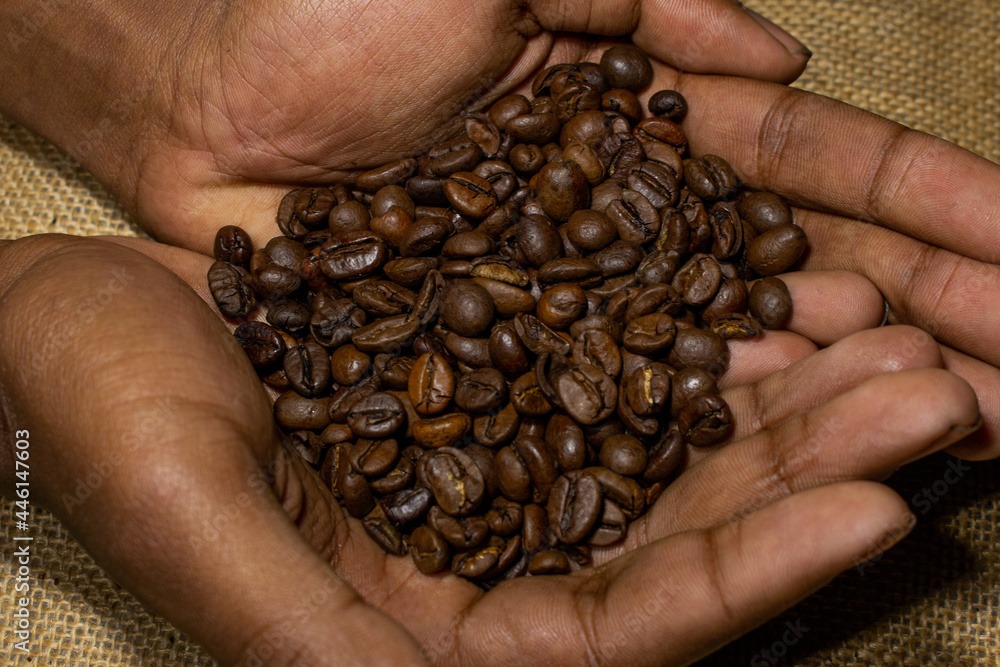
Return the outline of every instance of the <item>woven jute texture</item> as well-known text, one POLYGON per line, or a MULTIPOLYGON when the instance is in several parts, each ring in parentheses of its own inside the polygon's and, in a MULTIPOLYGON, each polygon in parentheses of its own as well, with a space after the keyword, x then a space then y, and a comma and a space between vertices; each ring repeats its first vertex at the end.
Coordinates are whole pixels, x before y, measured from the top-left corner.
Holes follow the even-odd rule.
MULTIPOLYGON (((994 666, 1000 664, 1000 548, 1000 463, 962 464, 942 453, 895 474, 890 482, 910 504, 919 521, 915 530, 901 545, 879 559, 849 571, 809 599, 703 661, 702 665, 779 665, 994 666)), ((998 0, 868 0, 864 1, 752 0, 748 4, 793 32, 815 52, 809 69, 797 86, 843 100, 953 141, 994 161, 1000 160, 1000 29, 998 0)), ((2 598, 0 664, 89 665, 211 665, 205 653, 110 580, 52 516, 37 508, 31 516, 29 533, 34 537, 26 580, 30 588, 30 651, 26 654, 13 650, 19 563, 14 556, 14 503, 6 501, 0 506, 4 548, 0 564, 2 598)), ((142 234, 114 199, 63 153, 24 128, 0 117, 0 239, 54 231, 76 234, 142 234)))

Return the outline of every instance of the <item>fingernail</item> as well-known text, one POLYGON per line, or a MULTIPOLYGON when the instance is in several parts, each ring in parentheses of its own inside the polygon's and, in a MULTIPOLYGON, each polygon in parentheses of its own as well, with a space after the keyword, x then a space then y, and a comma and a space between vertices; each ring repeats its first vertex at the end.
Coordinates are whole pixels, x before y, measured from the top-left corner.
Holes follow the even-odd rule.
POLYGON ((755 11, 744 6, 744 11, 766 30, 769 34, 782 44, 792 55, 803 55, 807 58, 811 57, 812 53, 807 47, 789 33, 755 11))
POLYGON ((927 447, 926 451, 931 452, 940 451, 949 447, 975 432, 983 425, 983 419, 980 414, 974 423, 967 425, 952 425, 945 434, 927 447))

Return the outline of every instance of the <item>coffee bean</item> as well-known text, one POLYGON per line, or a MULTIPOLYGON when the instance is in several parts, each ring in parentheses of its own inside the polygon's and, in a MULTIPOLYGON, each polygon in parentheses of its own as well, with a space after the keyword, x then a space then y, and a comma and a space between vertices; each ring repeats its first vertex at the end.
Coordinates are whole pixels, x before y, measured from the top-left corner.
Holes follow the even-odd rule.
POLYGON ((750 290, 749 305, 751 313, 768 329, 777 329, 785 327, 791 316, 791 297, 786 284, 778 277, 766 277, 754 283, 750 290))
POLYGON ((702 393, 691 398, 681 410, 678 419, 680 431, 686 441, 694 446, 710 446, 718 443, 730 435, 732 428, 732 416, 729 408, 725 401, 717 394, 702 393))
POLYGON ((211 294, 221 313, 225 316, 231 318, 245 318, 254 307, 257 302, 250 284, 251 280, 247 271, 240 266, 217 260, 208 271, 208 283, 211 294))
POLYGON ((664 116, 673 121, 679 123, 683 121, 687 113, 688 107, 686 100, 680 93, 674 90, 662 90, 655 93, 649 98, 648 105, 649 112, 655 116, 664 116))
POLYGON ((616 434, 605 439, 600 448, 599 460, 607 468, 621 475, 630 476, 638 475, 645 470, 648 462, 646 450, 640 441, 631 435, 623 434, 616 434))
POLYGON ((600 61, 600 70, 611 87, 624 89, 636 92, 649 85, 652 80, 653 72, 651 64, 647 56, 638 48, 629 44, 620 44, 607 49, 603 54, 600 61))
POLYGON ((472 420, 469 415, 462 413, 451 413, 418 420, 410 424, 413 438, 417 443, 426 448, 449 447, 457 445, 472 429, 472 420))
POLYGON ((285 355, 286 345, 279 332, 267 324, 255 321, 241 323, 234 331, 234 335, 248 357, 252 365, 259 370, 272 369, 279 364, 285 355))
POLYGON ((513 404, 508 403, 499 411, 476 417, 473 423, 473 432, 477 441, 488 447, 499 447, 512 441, 520 426, 520 416, 513 404))
POLYGON ((739 180, 732 168, 724 159, 713 155, 705 155, 700 158, 684 161, 684 175, 687 186, 691 192, 706 201, 727 200, 733 199, 738 192, 739 180))
POLYGON ((482 543, 489 534, 489 527, 485 519, 480 516, 472 516, 458 517, 447 514, 442 508, 435 506, 428 511, 428 524, 435 530, 451 545, 459 549, 470 549, 482 543))
POLYGON ((772 228, 761 234, 751 243, 747 250, 747 261, 754 270, 765 276, 772 276, 786 271, 795 265, 805 252, 806 244, 805 234, 800 227, 791 224, 787 224, 772 228))
POLYGON ((406 415, 402 402, 391 394, 384 392, 377 392, 361 399, 352 405, 347 414, 347 424, 356 435, 362 438, 386 438, 398 431, 406 423, 406 415))
POLYGON ((454 376, 446 360, 438 354, 431 353, 420 356, 414 364, 408 382, 408 391, 413 405, 417 412, 423 415, 432 415, 441 413, 447 408, 454 394, 454 376))
POLYGON ((484 496, 485 486, 481 471, 472 459, 462 451, 451 447, 441 447, 430 452, 426 464, 427 482, 439 507, 448 514, 454 516, 465 516, 472 513, 480 504, 484 496))
POLYGON ((366 517, 362 523, 369 536, 386 552, 397 556, 404 555, 407 551, 407 546, 401 533, 384 517, 366 517))
POLYGON ((739 210, 741 217, 748 222, 758 234, 762 234, 774 228, 792 223, 792 215, 787 203, 778 195, 768 192, 754 192, 748 194, 740 201, 739 210))
POLYGON ((246 268, 253 253, 253 246, 252 241, 246 231, 237 226, 228 225, 219 229, 214 240, 213 254, 216 260, 232 264, 246 268))
POLYGON ((329 385, 331 377, 330 358, 325 349, 316 342, 309 341, 304 344, 290 348, 284 356, 283 367, 287 377, 295 391, 307 398, 313 398, 323 393, 329 385))
POLYGON ((470 413, 482 413, 497 409, 507 401, 507 383, 502 373, 494 368, 480 368, 474 372, 463 376, 457 381, 454 397, 455 404, 461 409, 470 413))
POLYGON ((559 477, 554 484, 547 506, 549 524, 556 539, 565 544, 575 544, 584 540, 595 524, 601 513, 602 497, 599 484, 593 476, 580 472, 569 472, 559 477))
POLYGON ((409 539, 411 557, 418 570, 425 574, 433 574, 446 568, 450 560, 450 552, 449 545, 437 531, 427 526, 420 526, 414 530, 409 539))
POLYGON ((478 336, 488 330, 494 321, 495 308, 492 296, 485 288, 472 280, 457 280, 450 283, 442 292, 440 306, 440 316, 443 323, 454 332, 466 336, 478 336))

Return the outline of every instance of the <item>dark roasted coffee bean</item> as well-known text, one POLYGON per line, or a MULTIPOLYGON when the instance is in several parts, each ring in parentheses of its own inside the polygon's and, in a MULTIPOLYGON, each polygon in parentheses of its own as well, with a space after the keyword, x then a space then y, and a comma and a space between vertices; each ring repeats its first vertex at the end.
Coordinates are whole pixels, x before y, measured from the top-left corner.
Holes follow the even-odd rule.
POLYGON ((430 508, 427 515, 429 525, 443 537, 449 544, 458 549, 469 549, 482 543, 487 537, 489 533, 489 528, 485 519, 480 516, 455 517, 444 512, 440 507, 435 506, 430 508))
POLYGON ((304 344, 290 348, 285 355, 283 361, 283 367, 287 377, 293 388, 304 397, 311 398, 318 396, 324 392, 329 385, 331 377, 330 358, 325 349, 316 342, 309 341, 304 344))
POLYGON ((292 190, 285 195, 280 202, 276 217, 276 223, 282 233, 288 238, 299 239, 306 235, 310 231, 301 222, 297 217, 295 208, 297 199, 299 195, 303 190, 292 190))
POLYGON ((441 250, 442 257, 455 258, 472 258, 491 254, 494 250, 494 240, 482 232, 474 231, 454 235, 446 241, 441 250))
POLYGON ((377 493, 382 494, 396 493, 412 486, 415 478, 415 468, 413 463, 408 459, 401 457, 397 460, 395 467, 381 477, 370 479, 370 485, 372 490, 377 493))
POLYGON ((647 105, 649 112, 655 116, 664 116, 677 123, 682 122, 687 114, 688 106, 685 98, 678 92, 674 90, 662 90, 653 94, 650 98, 647 105))
POLYGON ((589 209, 574 212, 570 217, 568 223, 568 236, 573 243, 582 250, 590 252, 600 250, 611 244, 617 238, 617 230, 614 224, 603 212, 589 209))
POLYGON ((672 286, 681 296, 686 304, 695 306, 707 303, 714 297, 722 281, 721 269, 716 259, 710 255, 699 253, 694 255, 678 270, 673 279, 672 286))
POLYGON ((498 543, 489 543, 468 551, 456 554, 452 561, 452 572, 467 579, 476 579, 488 576, 493 570, 499 559, 503 543, 501 539, 498 543))
POLYGON ((542 354, 548 352, 564 356, 571 353, 571 343, 554 331, 535 316, 523 313, 517 315, 514 319, 514 327, 522 343, 530 350, 536 354, 542 354))
POLYGON ((624 321, 627 323, 639 317, 653 313, 664 313, 672 316, 677 314, 683 307, 682 297, 672 286, 662 283, 656 283, 639 289, 632 294, 628 300, 628 305, 624 315, 624 321))
POLYGON ((795 225, 789 224, 775 227, 759 235, 747 248, 746 259, 750 266, 761 275, 770 276, 785 272, 794 266, 805 252, 807 243, 805 235, 801 228, 795 225))
POLYGON ((730 259, 742 250, 744 241, 743 224, 738 213, 736 205, 730 202, 717 202, 710 211, 713 237, 712 252, 715 257, 720 260, 730 259))
POLYGON ((588 257, 599 267, 601 272, 605 277, 618 275, 632 271, 638 266, 644 255, 642 248, 638 243, 624 240, 618 240, 601 250, 594 253, 588 257))
POLYGON ((543 503, 547 501, 551 488, 558 475, 556 463, 547 445, 541 437, 529 435, 520 435, 514 441, 513 446, 527 470, 533 489, 533 501, 543 503))
POLYGON ((365 517, 362 523, 368 535, 386 552, 398 556, 405 555, 407 551, 407 545, 402 535, 385 517, 377 516, 365 517))
MULTIPOLYGON (((374 366, 375 373, 384 388, 391 390, 407 390, 410 374, 417 358, 410 356, 393 357, 387 354, 380 354, 375 357, 374 366)), ((335 352, 332 358, 337 356, 335 352)))
POLYGON ((609 469, 600 467, 590 467, 583 470, 594 476, 601 487, 604 497, 617 505, 629 520, 639 517, 645 509, 645 495, 641 487, 635 480, 621 475, 609 469))
POLYGON ((515 140, 522 144, 532 144, 540 146, 549 143, 558 135, 560 128, 559 120, 554 113, 529 113, 516 116, 508 120, 504 128, 515 140))
POLYGON ((492 296, 484 287, 471 280, 456 280, 447 285, 441 295, 440 308, 440 317, 445 326, 460 335, 473 337, 478 336, 489 330, 494 320, 495 308, 492 296))
POLYGON ((211 294, 221 313, 225 316, 231 318, 245 318, 255 306, 256 300, 250 285, 251 279, 246 270, 239 266, 217 260, 208 271, 208 283, 211 294))
POLYGON ((286 298, 298 290, 302 283, 300 275, 294 270, 276 264, 270 263, 261 266, 254 270, 252 277, 252 285, 257 295, 263 299, 273 301, 286 298))
POLYGON ((567 412, 577 421, 583 424, 594 424, 607 418, 613 413, 618 396, 617 386, 609 375, 595 366, 586 364, 573 364, 570 370, 560 374, 553 382, 554 388, 567 412))
POLYGON ((577 423, 567 415, 561 414, 556 414, 548 421, 544 437, 557 462, 560 469, 564 471, 570 471, 580 469, 585 465, 588 453, 583 431, 577 423))
POLYGON ((679 329, 668 357, 668 363, 676 369, 695 368, 701 368, 718 378, 728 367, 729 353, 725 340, 713 332, 697 329, 679 329))
POLYGON ((371 367, 371 356, 359 350, 353 345, 347 344, 339 347, 332 352, 330 359, 330 367, 333 380, 341 385, 353 385, 369 374, 371 367))
POLYGON ((377 167, 358 175, 355 181, 356 186, 363 191, 373 193, 388 185, 403 185, 407 179, 415 174, 417 167, 416 159, 406 158, 377 167))
POLYGON ((495 465, 500 492, 509 500, 520 503, 530 501, 532 497, 531 481, 527 467, 517 450, 512 446, 506 446, 497 451, 495 458, 495 465))
POLYGON ((478 442, 488 447, 496 448, 507 444, 513 440, 517 433, 520 423, 520 415, 512 404, 508 403, 498 412, 476 417, 473 423, 473 433, 478 442))
POLYGON ((725 401, 717 394, 702 393, 691 398, 683 408, 678 417, 678 424, 685 441, 695 446, 708 446, 716 444, 728 437, 732 431, 732 416, 729 408, 725 401))
POLYGON ((590 532, 600 516, 602 507, 602 498, 600 486, 594 476, 581 472, 569 472, 559 477, 554 484, 547 505, 548 520, 553 534, 558 541, 565 544, 575 544, 583 541, 590 532))
POLYGON ((544 154, 539 146, 535 144, 529 144, 519 143, 512 148, 509 158, 511 165, 517 174, 524 178, 529 178, 538 172, 546 163, 544 154))
POLYGON ((332 280, 351 280, 367 276, 380 269, 388 258, 388 251, 382 238, 376 234, 366 231, 346 232, 334 236, 320 248, 318 262, 323 273, 332 280))
POLYGON ((579 166, 591 186, 595 186, 602 182, 605 176, 605 167, 597 152, 589 146, 580 142, 571 142, 564 147, 562 151, 563 159, 574 162, 579 166))
POLYGON ((432 574, 447 568, 450 561, 450 551, 448 543, 437 531, 428 526, 418 526, 411 535, 409 539, 411 557, 418 570, 425 574, 432 574))
POLYGON ((456 210, 474 220, 480 220, 492 212, 497 205, 497 197, 489 181, 468 171, 461 171, 451 175, 444 187, 446 195, 449 201, 456 210))
POLYGON ((509 500, 502 496, 498 496, 492 501, 490 510, 486 513, 485 518, 492 533, 501 537, 509 537, 520 531, 522 525, 523 515, 521 504, 509 500))
MULTIPOLYGON (((482 149, 477 145, 462 137, 460 142, 451 146, 451 150, 447 150, 429 159, 429 169, 435 176, 448 177, 457 173, 470 172, 484 156, 482 149)), ((446 197, 447 195, 447 182, 446 184, 446 197)))
POLYGON ((289 430, 321 430, 329 424, 328 408, 329 398, 306 398, 294 391, 287 391, 277 398, 274 404, 274 410, 275 418, 279 425, 289 430))
POLYGON ((252 241, 246 231, 237 226, 228 225, 219 229, 216 235, 214 243, 214 256, 217 261, 225 262, 246 268, 250 261, 253 251, 252 241))
POLYGON ((361 518, 367 515, 375 506, 376 502, 365 476, 357 472, 347 461, 343 461, 337 468, 336 491, 339 496, 342 505, 350 515, 356 518, 361 518))
POLYGON ((447 408, 454 394, 454 378, 453 373, 446 360, 438 354, 429 353, 420 356, 414 364, 409 377, 408 386, 409 395, 415 409, 422 415, 430 415, 439 414, 447 408))
POLYGON ((539 267, 536 277, 539 283, 547 284, 562 283, 577 283, 583 288, 592 287, 600 282, 600 270, 594 262, 582 257, 565 257, 551 260, 539 267))
POLYGON ((429 271, 437 268, 439 261, 437 257, 404 257, 387 262, 382 269, 385 275, 397 284, 411 288, 420 286, 423 282, 429 271))
POLYGON ((454 399, 456 405, 464 411, 477 414, 497 409, 507 401, 507 385, 503 374, 495 368, 481 368, 472 373, 462 376, 456 384, 454 399))
POLYGON ((246 353, 248 358, 255 369, 262 370, 272 369, 280 364, 285 355, 286 345, 280 333, 267 324, 255 321, 241 323, 234 332, 234 336, 246 353))
MULTIPOLYGON (((356 435, 363 438, 387 438, 402 428, 406 421, 406 416, 404 407, 400 400, 391 394, 384 392, 378 392, 363 398, 352 405, 347 414, 347 424, 356 435)), ((385 471, 378 471, 376 475, 385 471)))
POLYGON ((420 331, 421 325, 420 321, 412 314, 404 314, 379 319, 357 329, 351 336, 351 341, 359 350, 372 353, 378 352, 389 353, 395 353, 411 343, 420 331))
POLYGON ((553 286, 545 290, 538 301, 536 315, 540 321, 554 329, 565 329, 586 312, 587 302, 584 292, 578 285, 566 283, 553 286))
POLYGON ((473 460, 466 453, 451 447, 441 447, 428 453, 426 464, 426 480, 429 487, 434 494, 438 506, 446 513, 453 516, 467 516, 477 509, 484 496, 485 485, 482 473, 473 460))
POLYGON ((336 203, 336 198, 331 188, 319 187, 313 187, 299 190, 294 203, 294 213, 299 222, 308 229, 314 229, 326 225, 330 211, 336 203))
POLYGON ((444 339, 446 350, 454 356, 458 363, 475 369, 488 367, 492 365, 490 361, 487 338, 477 338, 460 336, 452 332, 445 332, 444 339))
POLYGON ((648 365, 638 369, 627 378, 622 389, 626 394, 626 400, 635 414, 641 416, 656 415, 668 407, 671 393, 671 378, 672 368, 656 361, 648 365))
POLYGON ((330 348, 335 348, 350 341, 351 337, 357 329, 364 325, 367 319, 365 314, 352 299, 345 298, 327 301, 315 308, 310 323, 310 330, 313 336, 320 344, 330 348))
POLYGON ((607 49, 603 54, 600 61, 600 70, 609 84, 613 88, 622 88, 636 92, 648 86, 652 80, 653 74, 652 66, 646 54, 636 47, 629 44, 620 44, 607 49))
POLYGON ((628 434, 616 434, 605 439, 601 446, 599 457, 601 464, 620 475, 635 476, 643 472, 646 468, 648 460, 646 449, 638 439, 628 434))
POLYGON ((712 300, 701 310, 702 322, 711 323, 715 318, 731 314, 745 313, 748 306, 748 292, 745 282, 738 278, 726 278, 720 285, 718 290, 712 300))
POLYGON ((528 352, 515 327, 506 322, 496 326, 491 333, 488 346, 491 361, 495 367, 508 377, 514 377, 524 374, 530 367, 531 363, 528 357, 528 352))
POLYGON ((523 416, 532 417, 542 417, 552 412, 553 406, 542 391, 537 378, 535 371, 531 370, 514 380, 510 387, 510 400, 516 411, 523 416))
POLYGON ((547 217, 539 215, 528 215, 523 217, 514 230, 515 237, 518 248, 531 265, 538 267, 562 255, 562 241, 556 228, 547 217))
POLYGON ((590 200, 590 187, 585 174, 579 165, 571 160, 561 162, 551 162, 542 167, 531 179, 531 187, 536 190, 539 202, 547 215, 559 222, 566 222, 573 212, 588 207, 590 200))
POLYGON ((602 96, 597 87, 586 82, 580 81, 569 85, 563 88, 558 92, 553 92, 553 100, 556 117, 560 122, 565 123, 576 115, 584 111, 600 109, 602 96))
POLYGON ((417 443, 426 448, 450 447, 458 445, 472 430, 472 420, 469 415, 462 413, 451 413, 423 419, 419 419, 411 424, 412 436, 417 443))
MULTIPOLYGON (((414 257, 422 255, 436 254, 453 230, 451 223, 444 217, 426 217, 418 220, 406 228, 400 238, 399 245, 399 250, 402 257, 414 257)), ((439 263, 435 260, 435 266, 439 263)))
POLYGON ((648 452, 648 462, 645 470, 642 475, 642 479, 648 483, 662 482, 668 479, 679 467, 685 456, 685 445, 678 426, 676 422, 672 422, 665 430, 659 440, 648 452))
POLYGON ((393 439, 378 440, 360 439, 350 448, 350 463, 355 471, 369 477, 377 477, 385 474, 392 470, 398 459, 399 450, 397 441, 393 439))
POLYGON ((706 155, 699 158, 684 161, 684 176, 687 187, 696 195, 707 202, 719 200, 731 200, 737 195, 740 184, 739 180, 732 168, 724 159, 714 155, 706 155))
POLYGON ((561 552, 556 550, 546 550, 537 553, 531 557, 528 566, 528 574, 535 576, 549 574, 566 574, 570 572, 570 565, 567 556, 561 552))
POLYGON ((572 358, 575 363, 593 365, 611 377, 616 378, 620 375, 622 367, 621 354, 613 336, 605 330, 599 329, 590 329, 583 332, 574 340, 572 358))
POLYGON ((640 244, 653 240, 658 234, 660 227, 660 219, 659 212, 642 193, 631 189, 626 189, 621 193, 621 197, 611 202, 605 209, 605 213, 615 226, 619 236, 622 240, 640 244))
POLYGON ((351 200, 333 207, 328 215, 328 223, 330 232, 335 235, 347 232, 367 231, 371 218, 371 214, 368 208, 362 203, 351 200))
POLYGON ((674 250, 654 250, 644 257, 636 269, 636 277, 641 284, 648 285, 659 283, 670 284, 680 264, 682 253, 674 250))
POLYGON ((610 500, 605 500, 602 507, 602 512, 588 541, 590 545, 597 547, 609 546, 621 541, 625 537, 628 522, 625 515, 617 504, 610 500))
POLYGON ((638 168, 628 175, 626 181, 630 189, 637 191, 645 197, 652 206, 659 210, 677 205, 679 197, 679 188, 676 176, 670 169, 656 162, 647 161, 639 164, 638 168))
POLYGON ((672 317, 663 313, 652 313, 635 319, 628 323, 622 337, 622 343, 625 348, 637 354, 649 355, 661 353, 669 348, 674 341, 677 329, 672 317))
POLYGON ((301 335, 309 326, 312 313, 307 305, 298 301, 287 300, 270 305, 265 319, 272 325, 296 336, 301 335))
POLYGON ((359 286, 353 291, 352 296, 356 303, 376 318, 402 314, 409 311, 413 306, 416 300, 416 294, 410 290, 388 281, 380 280, 375 280, 359 286))
POLYGON ((606 91, 602 96, 601 101, 601 108, 607 111, 611 111, 619 113, 633 123, 638 122, 642 117, 642 108, 641 103, 634 92, 620 88, 617 88, 606 91))
POLYGON ((381 498, 380 504, 387 519, 396 526, 401 526, 409 524, 422 518, 430 508, 433 502, 433 495, 429 489, 421 487, 406 489, 381 498))
POLYGON ((522 543, 524 550, 530 554, 548 548, 551 542, 547 511, 544 507, 536 503, 525 504, 523 511, 522 534, 522 543))
POLYGON ((788 204, 778 195, 768 192, 754 192, 748 194, 740 201, 739 210, 741 217, 748 222, 759 235, 774 228, 792 223, 792 215, 788 204))
POLYGON ((791 316, 792 303, 790 294, 786 285, 779 277, 767 277, 755 282, 750 290, 749 301, 750 312, 768 329, 780 329, 786 326, 791 316))
POLYGON ((725 339, 742 339, 755 337, 762 334, 762 329, 760 325, 748 316, 740 313, 729 313, 720 315, 711 321, 710 329, 715 333, 725 339))

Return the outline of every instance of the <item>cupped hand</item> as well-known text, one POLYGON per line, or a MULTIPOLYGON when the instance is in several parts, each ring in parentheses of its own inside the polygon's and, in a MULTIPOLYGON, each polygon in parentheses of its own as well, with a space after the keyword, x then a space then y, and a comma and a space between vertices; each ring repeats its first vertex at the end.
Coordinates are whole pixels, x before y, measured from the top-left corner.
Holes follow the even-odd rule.
MULTIPOLYGON (((943 359, 928 335, 908 326, 867 330, 879 297, 857 277, 841 274, 789 276, 789 283, 800 304, 789 332, 769 332, 761 340, 736 342, 723 386, 738 427, 733 443, 694 454, 644 519, 634 523, 625 544, 595 553, 596 566, 567 576, 523 577, 485 593, 454 575, 422 576, 408 558, 386 556, 342 509, 312 469, 282 447, 273 427, 270 403, 252 368, 205 293, 204 276, 211 260, 198 254, 149 242, 37 237, 0 246, 6 289, 0 297, 0 385, 6 428, 31 430, 33 489, 113 577, 203 645, 223 664, 427 664, 688 664, 791 605, 843 570, 890 547, 912 527, 913 518, 902 499, 876 481, 906 462, 941 449, 978 427, 977 399, 964 380, 940 368, 943 359), (819 298, 830 283, 865 297, 865 308, 827 311, 819 298), (801 334, 824 329, 841 340, 820 351, 801 334)), ((12 487, 11 451, 4 451, 3 482, 12 487)))

